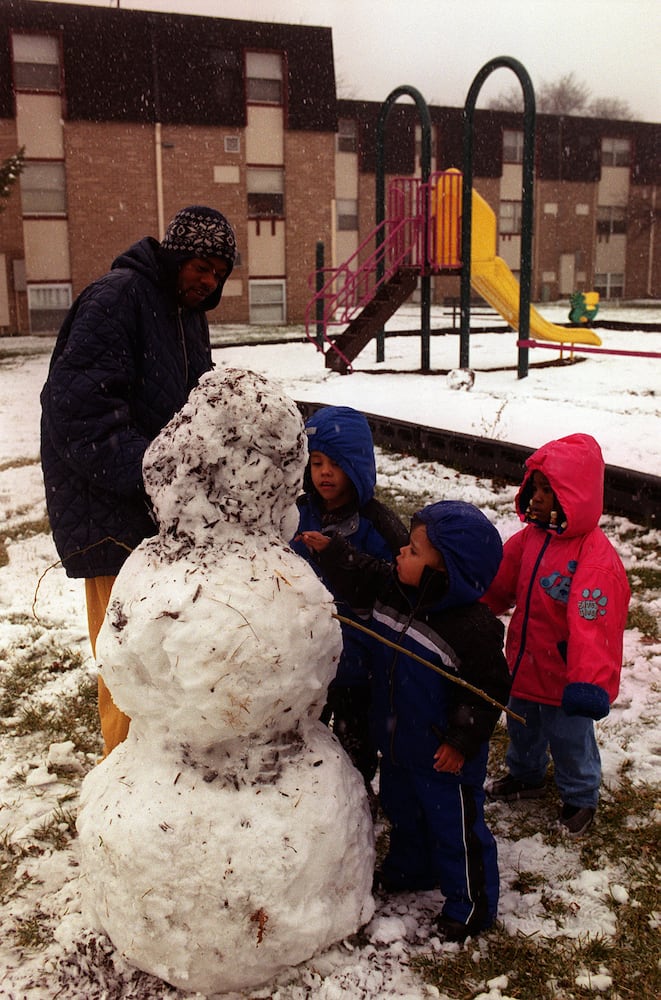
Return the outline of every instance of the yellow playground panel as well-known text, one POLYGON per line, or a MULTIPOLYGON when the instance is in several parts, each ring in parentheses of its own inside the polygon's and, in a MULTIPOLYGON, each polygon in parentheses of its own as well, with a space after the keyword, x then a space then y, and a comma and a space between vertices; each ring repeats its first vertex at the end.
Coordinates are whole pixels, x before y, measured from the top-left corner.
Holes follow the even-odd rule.
MULTIPOLYGON (((496 254, 497 242, 496 215, 485 200, 473 189, 472 194, 471 274, 471 286, 487 302, 515 329, 519 330, 519 283, 505 261, 496 254)), ((457 181, 458 170, 447 171, 439 177, 432 199, 437 253, 436 263, 443 267, 460 265, 461 201, 461 180, 457 181)), ((585 326, 577 328, 564 328, 544 319, 532 305, 530 311, 530 333, 534 338, 569 344, 585 344, 600 346, 602 342, 598 335, 585 326)))

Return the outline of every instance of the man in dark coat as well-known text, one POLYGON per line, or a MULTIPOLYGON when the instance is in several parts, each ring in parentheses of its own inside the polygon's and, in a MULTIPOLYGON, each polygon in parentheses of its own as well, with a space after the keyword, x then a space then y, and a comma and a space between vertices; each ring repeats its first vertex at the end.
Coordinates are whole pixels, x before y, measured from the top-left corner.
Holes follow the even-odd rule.
MULTIPOLYGON (((85 578, 90 638, 94 649, 114 579, 131 550, 156 530, 142 478, 142 458, 149 444, 185 402, 201 375, 212 367, 207 311, 217 306, 237 255, 234 230, 220 212, 203 206, 192 206, 179 211, 169 224, 161 242, 146 236, 115 259, 109 272, 86 288, 72 306, 60 330, 42 395, 41 455, 48 513, 58 553, 69 576, 85 578)), ((99 707, 106 754, 126 736, 129 720, 117 710, 100 680, 99 707)))

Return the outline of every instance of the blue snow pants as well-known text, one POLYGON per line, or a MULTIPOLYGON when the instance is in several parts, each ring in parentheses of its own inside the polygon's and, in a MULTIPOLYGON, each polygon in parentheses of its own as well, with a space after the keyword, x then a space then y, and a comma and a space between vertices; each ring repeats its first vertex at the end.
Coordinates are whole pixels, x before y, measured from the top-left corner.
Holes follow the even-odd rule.
POLYGON ((487 928, 496 917, 499 891, 499 879, 496 842, 485 822, 483 807, 485 797, 483 789, 487 751, 486 745, 482 754, 465 765, 463 775, 458 776, 434 771, 431 766, 425 770, 394 765, 384 755, 380 767, 380 803, 391 824, 389 852, 381 867, 384 877, 392 888, 415 891, 440 887, 445 899, 443 915, 463 923, 474 920, 477 926, 487 928))
POLYGON ((554 779, 563 803, 574 806, 597 808, 601 778, 601 762, 592 719, 579 716, 568 716, 561 707, 510 697, 509 707, 527 721, 525 726, 509 715, 507 721, 510 743, 505 757, 509 772, 515 777, 532 784, 543 784, 549 761, 549 750, 554 764, 554 779))

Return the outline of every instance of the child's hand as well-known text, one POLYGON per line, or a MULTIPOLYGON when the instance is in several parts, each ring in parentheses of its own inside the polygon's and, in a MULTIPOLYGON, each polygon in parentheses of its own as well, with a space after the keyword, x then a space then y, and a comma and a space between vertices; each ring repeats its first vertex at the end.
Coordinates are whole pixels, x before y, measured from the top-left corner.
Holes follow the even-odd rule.
POLYGON ((296 536, 295 541, 301 541, 312 551, 319 552, 324 551, 330 543, 331 538, 318 531, 305 531, 296 536))
POLYGON ((459 751, 453 747, 447 744, 441 744, 434 755, 434 769, 439 772, 445 772, 455 774, 459 774, 465 761, 464 755, 459 751))

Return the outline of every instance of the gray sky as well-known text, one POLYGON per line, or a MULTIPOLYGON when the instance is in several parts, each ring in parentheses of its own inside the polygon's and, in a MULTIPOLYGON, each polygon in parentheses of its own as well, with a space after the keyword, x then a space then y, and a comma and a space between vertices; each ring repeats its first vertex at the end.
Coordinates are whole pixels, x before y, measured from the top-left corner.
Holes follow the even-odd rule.
MULTIPOLYGON (((661 2, 657 0, 119 0, 121 7, 243 19, 332 26, 339 96, 382 101, 395 87, 406 84, 416 87, 429 103, 462 107, 473 78, 487 61, 502 54, 517 58, 526 68, 535 87, 571 72, 588 86, 591 96, 626 100, 639 120, 661 122, 661 2)), ((508 69, 495 72, 482 90, 480 104, 517 84, 515 76, 508 69)), ((97 6, 117 7, 117 0, 95 0, 97 6)))

